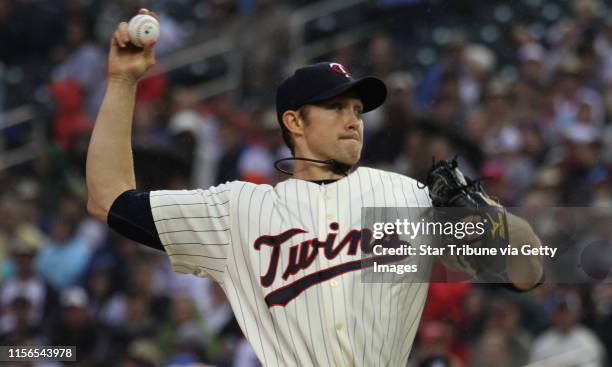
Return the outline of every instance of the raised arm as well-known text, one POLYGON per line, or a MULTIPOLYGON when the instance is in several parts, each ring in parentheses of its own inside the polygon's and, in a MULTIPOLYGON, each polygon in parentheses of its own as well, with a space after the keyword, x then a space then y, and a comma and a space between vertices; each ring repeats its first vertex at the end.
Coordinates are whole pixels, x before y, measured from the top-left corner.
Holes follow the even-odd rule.
MULTIPOLYGON (((131 139, 132 123, 136 92, 138 81, 147 70, 155 63, 154 42, 150 42, 143 48, 138 48, 130 44, 127 31, 127 23, 122 22, 118 26, 111 40, 108 61, 108 83, 106 92, 98 114, 90 142, 87 156, 86 169, 86 176, 88 192, 88 198, 87 207, 90 214, 102 221, 106 222, 109 210, 115 199, 122 193, 135 187, 135 176, 134 172, 131 139)), ((154 14, 145 9, 141 9, 139 14, 154 14)))

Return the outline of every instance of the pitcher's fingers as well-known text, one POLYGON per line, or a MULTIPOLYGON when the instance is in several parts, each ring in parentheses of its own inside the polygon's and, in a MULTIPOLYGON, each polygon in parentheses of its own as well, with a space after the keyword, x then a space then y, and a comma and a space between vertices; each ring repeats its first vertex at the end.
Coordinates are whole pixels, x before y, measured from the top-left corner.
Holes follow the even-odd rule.
POLYGON ((120 34, 122 42, 125 44, 129 43, 128 27, 128 23, 126 22, 121 22, 118 27, 118 31, 120 34))
POLYGON ((148 40, 143 47, 145 51, 149 51, 152 50, 157 41, 152 39, 150 40, 148 40))
POLYGON ((156 13, 145 8, 141 8, 139 11, 139 14, 142 15, 148 15, 152 16, 158 20, 159 22, 159 18, 157 14, 156 13))
POLYGON ((147 56, 155 57, 155 54, 152 52, 154 51, 153 48, 157 42, 156 40, 148 40, 143 47, 144 51, 147 56))
POLYGON ((143 48, 144 52, 144 55, 147 61, 148 65, 154 65, 155 63, 155 55, 154 46, 157 42, 154 40, 150 40, 148 41, 147 41, 143 48))
POLYGON ((125 42, 124 42, 120 32, 118 29, 114 32, 111 43, 112 44, 116 45, 122 48, 125 47, 125 42))

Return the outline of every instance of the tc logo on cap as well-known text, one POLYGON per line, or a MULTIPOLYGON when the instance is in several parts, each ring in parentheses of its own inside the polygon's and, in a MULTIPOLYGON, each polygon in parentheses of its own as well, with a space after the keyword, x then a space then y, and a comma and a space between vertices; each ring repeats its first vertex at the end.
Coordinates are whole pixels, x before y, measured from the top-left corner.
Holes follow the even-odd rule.
POLYGON ((350 77, 350 73, 344 68, 344 66, 338 63, 330 63, 329 65, 332 71, 336 73, 344 76, 348 78, 350 77))

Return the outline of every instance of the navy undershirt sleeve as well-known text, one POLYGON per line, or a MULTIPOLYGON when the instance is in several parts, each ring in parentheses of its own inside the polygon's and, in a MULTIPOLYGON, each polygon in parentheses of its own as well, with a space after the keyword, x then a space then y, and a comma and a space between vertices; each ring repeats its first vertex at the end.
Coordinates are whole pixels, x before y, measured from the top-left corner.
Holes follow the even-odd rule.
POLYGON ((145 192, 136 190, 128 190, 117 197, 113 203, 108 214, 107 224, 114 230, 125 237, 149 247, 161 251, 165 251, 157 232, 151 210, 149 192, 145 192))
MULTIPOLYGON (((126 191, 117 197, 113 203, 108 214, 107 223, 109 227, 125 237, 151 248, 162 251, 165 251, 157 232, 151 210, 149 192, 141 191, 135 189, 126 191)), ((319 184, 327 184, 336 180, 312 181, 319 184)))

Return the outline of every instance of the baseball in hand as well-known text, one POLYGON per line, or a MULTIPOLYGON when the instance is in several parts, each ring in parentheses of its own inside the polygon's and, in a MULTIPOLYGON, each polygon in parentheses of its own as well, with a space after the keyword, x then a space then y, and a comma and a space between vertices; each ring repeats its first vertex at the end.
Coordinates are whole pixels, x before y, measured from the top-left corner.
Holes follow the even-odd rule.
POLYGON ((131 43, 138 47, 143 47, 149 40, 157 40, 160 34, 160 25, 156 18, 149 15, 142 14, 132 17, 128 23, 128 33, 131 43))

